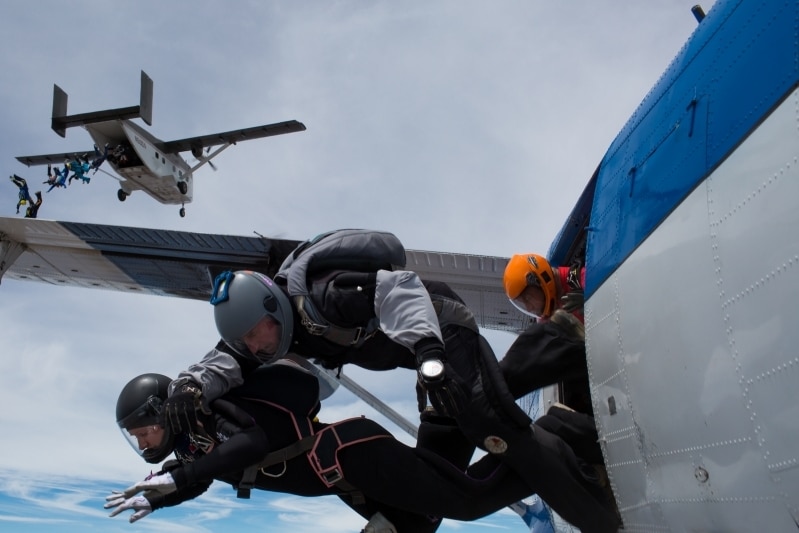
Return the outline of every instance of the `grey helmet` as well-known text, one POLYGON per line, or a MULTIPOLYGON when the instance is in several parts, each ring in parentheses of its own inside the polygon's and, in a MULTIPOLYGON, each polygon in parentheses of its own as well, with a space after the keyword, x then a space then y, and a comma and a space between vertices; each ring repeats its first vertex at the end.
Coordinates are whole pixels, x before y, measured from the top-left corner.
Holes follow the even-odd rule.
POLYGON ((210 302, 214 307, 215 321, 219 334, 226 343, 237 352, 246 357, 256 359, 263 364, 285 356, 290 349, 293 333, 293 311, 288 295, 268 277, 255 271, 227 271, 220 274, 215 278, 210 302), (262 351, 252 354, 243 339, 263 318, 269 318, 281 326, 280 340, 275 354, 262 351))
POLYGON ((173 451, 174 443, 174 436, 162 420, 162 406, 168 395, 168 389, 171 379, 165 375, 149 373, 138 376, 126 384, 119 396, 116 407, 116 419, 122 433, 133 449, 149 463, 159 463, 173 451), (131 435, 130 430, 149 426, 159 426, 164 432, 163 438, 157 447, 140 450, 135 436, 131 435))

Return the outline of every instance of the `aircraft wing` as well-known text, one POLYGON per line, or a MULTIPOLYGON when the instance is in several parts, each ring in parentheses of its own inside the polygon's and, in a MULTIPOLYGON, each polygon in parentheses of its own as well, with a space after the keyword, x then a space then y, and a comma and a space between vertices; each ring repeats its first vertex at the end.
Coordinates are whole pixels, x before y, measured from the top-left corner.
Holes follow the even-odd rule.
POLYGON ((158 145, 161 150, 166 153, 177 153, 187 151, 197 152, 203 148, 229 143, 234 144, 241 141, 291 133, 307 130, 303 123, 294 120, 237 130, 163 142, 158 145))
MULTIPOLYGON (((209 300, 212 279, 223 270, 252 269, 274 276, 283 260, 301 241, 295 240, 237 236, 21 218, 0 217, 0 278, 93 288, 203 300, 209 300)), ((516 310, 505 297, 501 279, 508 258, 437 252, 407 250, 407 269, 416 271, 423 279, 445 281, 459 294, 474 313, 481 328, 518 332, 528 327, 530 319, 516 310)))
POLYGON ((67 160, 74 160, 76 155, 88 154, 89 156, 93 158, 95 153, 94 148, 89 148, 88 150, 82 151, 74 151, 70 153, 58 153, 41 155, 23 156, 15 157, 18 161, 28 166, 37 166, 50 164, 55 165, 61 165, 67 160))

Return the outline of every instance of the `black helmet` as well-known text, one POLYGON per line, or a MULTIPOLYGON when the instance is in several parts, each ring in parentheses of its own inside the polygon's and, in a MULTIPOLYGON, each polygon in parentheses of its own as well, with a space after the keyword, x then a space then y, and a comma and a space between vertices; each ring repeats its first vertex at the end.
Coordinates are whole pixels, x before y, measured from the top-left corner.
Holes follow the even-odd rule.
POLYGON ((138 376, 126 384, 119 396, 116 407, 116 419, 123 435, 135 451, 150 463, 159 463, 173 451, 174 437, 168 427, 164 424, 161 416, 162 406, 168 395, 168 389, 171 379, 165 375, 149 373, 138 376), (164 430, 164 436, 159 445, 154 448, 139 449, 137 438, 129 433, 131 429, 158 426, 164 430))
POLYGON ((293 312, 288 296, 268 276, 252 271, 226 271, 216 277, 212 291, 211 302, 214 307, 214 314, 218 332, 225 342, 241 355, 266 363, 286 355, 290 347, 293 333, 293 312), (250 352, 243 338, 261 320, 267 317, 281 325, 281 335, 276 353, 259 352, 254 354, 250 352))

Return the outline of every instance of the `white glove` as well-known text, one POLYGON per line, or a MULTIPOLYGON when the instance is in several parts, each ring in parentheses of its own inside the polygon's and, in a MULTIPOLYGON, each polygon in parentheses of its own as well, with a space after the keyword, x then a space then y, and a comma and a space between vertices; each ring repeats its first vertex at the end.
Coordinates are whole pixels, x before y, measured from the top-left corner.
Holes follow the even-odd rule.
POLYGON ((123 491, 122 495, 127 499, 141 492, 148 491, 164 495, 169 494, 177 490, 172 474, 168 472, 160 475, 149 476, 144 480, 139 482, 123 491))
POLYGON ((104 509, 115 508, 108 517, 113 517, 126 510, 131 509, 135 511, 128 520, 131 524, 152 513, 152 509, 148 500, 143 496, 137 496, 125 499, 124 494, 114 490, 106 499, 106 503, 104 509))

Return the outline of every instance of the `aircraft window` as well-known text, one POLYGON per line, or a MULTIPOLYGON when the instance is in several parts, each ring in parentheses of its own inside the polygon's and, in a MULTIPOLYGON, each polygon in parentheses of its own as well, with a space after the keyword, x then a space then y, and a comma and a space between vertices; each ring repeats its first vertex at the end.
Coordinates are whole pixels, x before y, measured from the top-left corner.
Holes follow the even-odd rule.
POLYGON ((162 156, 161 158, 162 164, 165 164, 165 158, 162 156))

